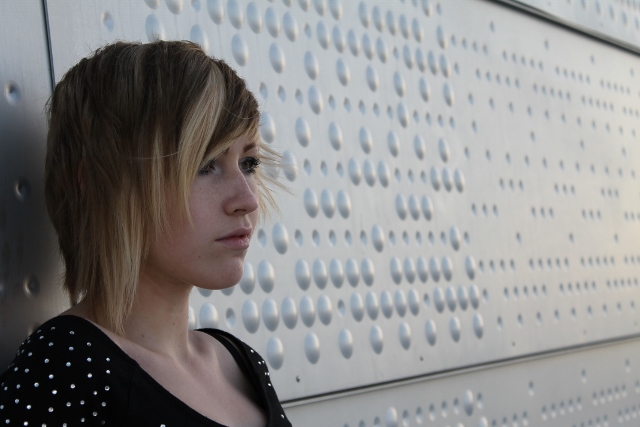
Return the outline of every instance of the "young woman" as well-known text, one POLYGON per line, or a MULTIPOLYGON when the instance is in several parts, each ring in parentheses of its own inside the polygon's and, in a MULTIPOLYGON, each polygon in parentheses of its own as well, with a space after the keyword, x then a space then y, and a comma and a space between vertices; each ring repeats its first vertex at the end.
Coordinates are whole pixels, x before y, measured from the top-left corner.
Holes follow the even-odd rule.
POLYGON ((57 233, 65 267, 64 284, 73 308, 41 325, 21 346, 12 364, 0 378, 0 424, 26 426, 77 426, 81 425, 142 426, 290 426, 273 389, 265 362, 254 350, 230 334, 217 330, 188 331, 188 299, 193 286, 218 290, 232 286, 242 278, 243 262, 260 210, 273 201, 267 188, 276 181, 258 168, 261 163, 276 166, 279 156, 261 143, 258 134, 259 115, 257 102, 240 77, 224 62, 209 57, 192 42, 157 42, 149 44, 114 42, 74 66, 56 86, 50 102, 45 191, 48 210, 57 233))

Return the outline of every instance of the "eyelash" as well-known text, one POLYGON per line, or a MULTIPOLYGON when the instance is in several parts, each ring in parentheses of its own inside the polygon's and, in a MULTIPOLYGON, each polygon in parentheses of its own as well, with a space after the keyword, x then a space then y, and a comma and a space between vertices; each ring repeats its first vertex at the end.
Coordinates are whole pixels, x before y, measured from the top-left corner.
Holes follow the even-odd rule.
MULTIPOLYGON (((248 157, 240 160, 239 165, 240 163, 241 168, 246 174, 251 175, 255 174, 257 169, 260 165, 261 161, 259 157, 248 157)), ((205 176, 210 174, 215 171, 215 168, 217 163, 217 159, 213 159, 208 162, 198 171, 198 175, 205 176)))

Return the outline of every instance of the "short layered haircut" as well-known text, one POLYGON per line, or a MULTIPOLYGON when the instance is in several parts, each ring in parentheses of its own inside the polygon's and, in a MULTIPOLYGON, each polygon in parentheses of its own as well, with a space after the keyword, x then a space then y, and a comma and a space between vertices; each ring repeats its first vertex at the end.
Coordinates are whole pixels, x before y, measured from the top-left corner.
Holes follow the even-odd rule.
MULTIPOLYGON (((58 236, 59 247, 64 263, 63 285, 73 305, 84 300, 92 310, 98 309, 107 328, 119 334, 124 335, 123 324, 131 309, 141 268, 151 243, 163 233, 170 233, 170 212, 177 212, 190 222, 189 195, 191 186, 204 161, 223 153, 237 138, 249 135, 258 146, 261 162, 269 170, 278 170, 280 156, 259 139, 259 107, 255 98, 235 71, 223 61, 207 56, 197 44, 184 41, 158 41, 147 44, 118 42, 102 47, 70 69, 56 86, 47 107, 49 125, 45 171, 45 195, 48 212, 58 236)), ((275 174, 259 169, 256 175, 261 212, 269 205, 274 206, 271 190, 278 182, 275 174)))

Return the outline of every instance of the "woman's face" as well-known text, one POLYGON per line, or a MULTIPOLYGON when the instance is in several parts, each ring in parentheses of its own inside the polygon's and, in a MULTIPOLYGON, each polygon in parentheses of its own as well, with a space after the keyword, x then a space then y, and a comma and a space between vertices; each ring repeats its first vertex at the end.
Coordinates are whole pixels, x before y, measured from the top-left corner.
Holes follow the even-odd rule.
POLYGON ((258 219, 258 197, 255 173, 259 163, 257 146, 249 135, 236 139, 228 150, 205 164, 196 177, 190 191, 189 207, 192 219, 192 225, 185 220, 171 224, 174 231, 170 236, 162 237, 152 244, 142 272, 153 280, 179 285, 187 284, 209 289, 221 289, 235 285, 242 278, 244 260, 254 228, 258 219))

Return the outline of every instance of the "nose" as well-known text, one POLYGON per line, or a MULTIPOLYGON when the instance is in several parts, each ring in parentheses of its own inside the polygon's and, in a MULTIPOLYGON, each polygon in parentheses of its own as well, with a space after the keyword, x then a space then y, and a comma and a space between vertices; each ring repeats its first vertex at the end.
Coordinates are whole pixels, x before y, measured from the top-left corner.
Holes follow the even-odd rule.
POLYGON ((225 210, 228 215, 245 215, 253 212, 257 210, 259 206, 258 199, 256 178, 250 175, 245 175, 242 171, 238 171, 227 183, 229 193, 226 205, 225 210))

